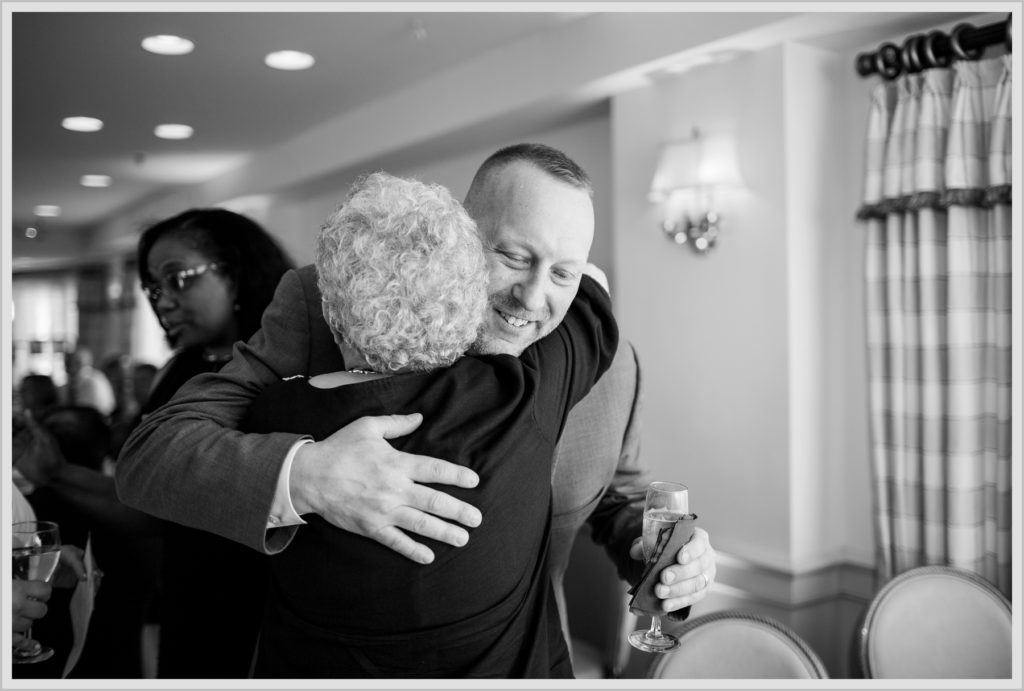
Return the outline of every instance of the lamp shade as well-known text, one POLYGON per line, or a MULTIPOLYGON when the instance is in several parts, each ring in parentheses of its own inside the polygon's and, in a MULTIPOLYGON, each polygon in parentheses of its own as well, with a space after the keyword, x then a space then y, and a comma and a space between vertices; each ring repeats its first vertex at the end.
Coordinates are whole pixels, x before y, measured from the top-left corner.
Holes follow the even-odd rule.
POLYGON ((703 137, 696 130, 690 138, 671 141, 663 145, 648 197, 654 202, 667 198, 673 191, 716 187, 741 184, 741 180, 734 138, 724 135, 703 137))

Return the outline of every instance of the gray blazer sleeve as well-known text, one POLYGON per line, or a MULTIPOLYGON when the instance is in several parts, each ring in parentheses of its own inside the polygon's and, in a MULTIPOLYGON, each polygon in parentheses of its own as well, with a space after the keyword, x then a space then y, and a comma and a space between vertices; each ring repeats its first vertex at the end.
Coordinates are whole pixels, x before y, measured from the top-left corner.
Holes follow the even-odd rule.
MULTIPOLYGON (((319 307, 319 295, 310 295, 309 283, 293 270, 283 275, 272 302, 263 317, 261 330, 247 343, 236 343, 232 360, 218 372, 197 376, 184 385, 168 403, 145 418, 127 439, 116 465, 116 484, 119 497, 125 504, 164 519, 215 533, 267 553, 279 552, 290 540, 296 528, 266 529, 280 470, 289 448, 302 437, 292 434, 242 434, 236 430, 253 399, 268 385, 286 376, 309 371, 311 321, 324 321, 319 309, 310 310, 310 303, 319 307)), ((299 270, 308 273, 312 266, 299 270)))
POLYGON ((629 352, 634 360, 636 376, 631 408, 614 476, 596 508, 587 521, 591 527, 593 540, 604 548, 611 559, 615 562, 620 578, 631 583, 635 582, 641 577, 643 562, 629 558, 629 549, 634 539, 642 534, 643 507, 647 486, 652 480, 652 475, 640 457, 640 420, 642 400, 642 375, 635 350, 629 347, 629 352))

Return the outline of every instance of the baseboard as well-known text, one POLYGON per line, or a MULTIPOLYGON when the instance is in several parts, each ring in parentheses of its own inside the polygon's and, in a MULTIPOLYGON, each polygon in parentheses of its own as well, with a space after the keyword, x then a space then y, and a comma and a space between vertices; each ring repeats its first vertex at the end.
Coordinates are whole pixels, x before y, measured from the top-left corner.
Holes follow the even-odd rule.
POLYGON ((867 603, 876 590, 874 569, 866 565, 844 561, 801 572, 789 572, 717 551, 717 572, 715 590, 733 596, 788 610, 817 606, 838 599, 867 603))

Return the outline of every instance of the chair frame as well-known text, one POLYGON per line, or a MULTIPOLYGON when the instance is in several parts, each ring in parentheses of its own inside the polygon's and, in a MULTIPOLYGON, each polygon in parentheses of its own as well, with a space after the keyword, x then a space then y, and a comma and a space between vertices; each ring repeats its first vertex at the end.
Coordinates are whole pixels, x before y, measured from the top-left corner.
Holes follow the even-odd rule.
POLYGON ((867 679, 876 678, 869 659, 868 648, 868 634, 876 617, 879 608, 893 590, 906 582, 924 575, 944 575, 972 583, 988 593, 1002 605, 1012 617, 1012 610, 1009 600, 991 583, 977 574, 960 568, 941 565, 925 565, 905 571, 893 577, 874 595, 868 608, 856 633, 857 647, 857 659, 859 663, 859 672, 867 679))
MULTIPOLYGON (((804 659, 813 674, 813 678, 828 679, 829 675, 820 657, 795 631, 771 617, 739 610, 720 610, 696 617, 688 621, 673 633, 682 641, 685 635, 702 626, 721 620, 739 620, 756 623, 784 636, 804 659)), ((662 671, 668 664, 671 653, 659 657, 649 668, 647 677, 651 679, 659 678, 662 671)))

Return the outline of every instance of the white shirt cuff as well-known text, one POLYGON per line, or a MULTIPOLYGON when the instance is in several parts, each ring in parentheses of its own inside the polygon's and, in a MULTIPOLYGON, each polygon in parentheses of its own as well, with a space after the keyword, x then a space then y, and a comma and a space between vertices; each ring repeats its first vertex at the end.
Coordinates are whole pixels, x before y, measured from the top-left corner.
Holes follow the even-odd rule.
POLYGON ((290 449, 282 466, 278 479, 271 511, 267 521, 267 529, 277 528, 295 525, 305 525, 306 523, 296 512, 292 503, 290 495, 290 471, 297 452, 302 445, 313 442, 312 438, 298 440, 290 449))

